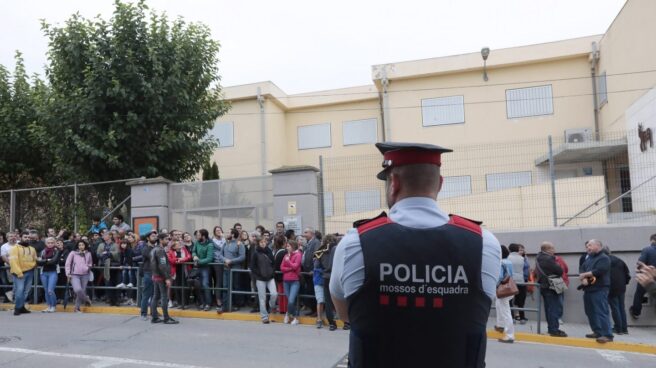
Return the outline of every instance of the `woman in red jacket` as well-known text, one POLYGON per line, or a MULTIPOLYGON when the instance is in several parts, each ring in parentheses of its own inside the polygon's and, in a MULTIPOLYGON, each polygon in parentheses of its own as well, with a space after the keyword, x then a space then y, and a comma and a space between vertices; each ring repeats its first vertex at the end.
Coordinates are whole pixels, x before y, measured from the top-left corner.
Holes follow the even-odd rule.
POLYGON ((301 266, 301 260, 302 256, 298 248, 298 243, 293 240, 289 240, 286 246, 287 252, 281 264, 281 270, 283 274, 283 282, 285 294, 288 298, 288 311, 285 315, 284 319, 284 323, 289 323, 290 315, 293 319, 290 324, 295 325, 299 324, 298 318, 298 310, 296 304, 296 300, 300 287, 299 279, 301 266))
MULTIPOLYGON (((171 275, 175 286, 180 288, 175 292, 177 304, 182 304, 183 297, 182 293, 183 289, 183 283, 185 278, 185 274, 191 269, 191 265, 184 266, 182 263, 190 262, 192 257, 190 252, 187 249, 179 240, 174 240, 167 251, 167 257, 168 257, 171 269, 171 275), (178 272, 181 275, 177 276, 178 272)), ((172 288, 168 288, 169 300, 169 309, 174 307, 172 300, 172 288)))

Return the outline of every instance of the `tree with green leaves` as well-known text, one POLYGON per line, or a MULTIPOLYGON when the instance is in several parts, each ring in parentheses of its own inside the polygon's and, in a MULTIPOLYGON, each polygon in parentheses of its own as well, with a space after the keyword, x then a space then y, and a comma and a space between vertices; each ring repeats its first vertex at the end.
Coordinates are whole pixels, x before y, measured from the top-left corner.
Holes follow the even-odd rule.
POLYGON ((42 137, 51 148, 52 166, 68 180, 106 180, 144 176, 148 177, 163 176, 176 181, 192 179, 209 159, 218 143, 207 134, 217 118, 227 111, 228 105, 220 99, 218 60, 219 43, 211 37, 210 30, 204 25, 186 22, 179 18, 171 22, 165 15, 149 11, 143 0, 136 3, 123 3, 116 0, 114 13, 109 21, 99 18, 88 20, 76 13, 60 27, 43 22, 42 27, 49 40, 48 63, 46 71, 49 89, 42 137))
POLYGON ((218 166, 216 162, 215 162, 211 165, 210 166, 208 161, 204 166, 203 168, 202 179, 203 181, 210 180, 216 180, 220 179, 218 166))

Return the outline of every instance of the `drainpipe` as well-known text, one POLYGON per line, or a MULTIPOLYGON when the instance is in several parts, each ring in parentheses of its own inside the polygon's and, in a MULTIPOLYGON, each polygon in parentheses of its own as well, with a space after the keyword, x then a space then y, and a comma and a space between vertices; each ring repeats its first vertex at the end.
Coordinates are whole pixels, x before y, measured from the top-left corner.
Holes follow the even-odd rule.
POLYGON ((266 165, 266 139, 265 116, 265 98, 262 96, 260 87, 257 87, 257 101, 259 106, 260 112, 260 120, 261 142, 261 175, 264 176, 267 174, 266 165))
POLYGON ((597 91, 596 80, 596 69, 598 64, 599 58, 599 53, 596 42, 592 42, 592 51, 590 57, 590 65, 592 85, 593 95, 594 116, 595 132, 595 140, 600 140, 599 119, 599 112, 597 91))
POLYGON ((389 81, 387 75, 387 65, 382 66, 382 75, 381 82, 383 89, 382 97, 383 105, 383 117, 384 137, 384 141, 391 141, 391 125, 389 110, 389 102, 388 91, 389 81))

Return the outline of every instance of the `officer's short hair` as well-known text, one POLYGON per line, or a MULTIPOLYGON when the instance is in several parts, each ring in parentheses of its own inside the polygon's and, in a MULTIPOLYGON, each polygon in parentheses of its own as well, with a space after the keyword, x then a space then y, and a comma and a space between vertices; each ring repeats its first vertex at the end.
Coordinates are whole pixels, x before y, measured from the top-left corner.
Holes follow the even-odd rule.
POLYGON ((406 165, 392 168, 391 173, 395 173, 399 176, 401 183, 405 186, 408 191, 424 191, 427 189, 436 189, 439 187, 440 175, 440 167, 432 164, 415 164, 411 165, 406 165))

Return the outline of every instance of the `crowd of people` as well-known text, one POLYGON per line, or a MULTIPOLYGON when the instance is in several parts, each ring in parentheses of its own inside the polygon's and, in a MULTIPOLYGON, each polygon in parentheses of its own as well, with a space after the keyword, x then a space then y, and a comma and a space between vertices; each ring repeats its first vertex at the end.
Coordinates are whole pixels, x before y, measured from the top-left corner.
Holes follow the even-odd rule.
POLYGON ((279 221, 272 232, 261 225, 249 233, 238 222, 225 232, 221 226, 214 226, 211 234, 205 229, 196 230, 193 234, 177 230, 154 230, 140 236, 132 231, 120 215, 116 215, 110 228, 97 217, 93 218, 93 224, 85 235, 62 230, 48 229, 43 240, 35 229, 0 232, 2 259, 6 269, 0 272, 0 296, 15 304, 14 315, 31 313, 26 304, 35 297, 48 305, 43 313, 55 313, 57 304, 67 304, 71 288, 75 299, 74 312, 81 313, 83 304, 105 302, 112 306, 126 305, 139 307, 142 319, 156 323, 175 324, 179 322, 170 317, 167 309, 194 307, 201 311, 221 313, 249 308, 251 313, 259 313, 264 324, 269 324, 269 313, 284 313, 284 323, 297 325, 301 309, 305 309, 305 315, 316 317, 316 328, 324 328, 324 314, 330 331, 337 329, 329 287, 334 250, 341 237, 337 234, 324 235, 308 227, 299 235, 279 221), (42 288, 32 290, 33 280, 37 267, 42 288), (140 300, 137 300, 137 288, 141 288, 140 300))
MULTIPOLYGON (((214 226, 211 234, 204 228, 191 233, 174 230, 153 231, 141 236, 134 233, 120 215, 116 215, 109 229, 99 218, 93 218, 93 224, 86 235, 49 228, 43 240, 35 230, 0 232, 1 255, 5 268, 0 274, 0 295, 15 304, 14 315, 30 313, 25 304, 35 296, 47 304, 44 313, 55 313, 56 304, 67 303, 66 285, 70 285, 75 300, 74 311, 80 313, 82 304, 89 306, 94 302, 105 302, 112 306, 127 305, 140 307, 141 317, 154 323, 177 324, 168 314, 168 308, 185 308, 191 306, 203 311, 220 313, 248 308, 253 313, 260 313, 262 322, 268 324, 270 313, 284 313, 284 323, 298 324, 299 306, 306 309, 306 315, 316 317, 316 328, 324 327, 324 314, 331 331, 337 329, 329 285, 334 251, 341 238, 338 234, 325 235, 308 227, 299 235, 279 221, 272 232, 259 225, 249 233, 238 222, 225 232, 221 226, 214 226), (31 290, 37 266, 42 289, 31 290), (143 288, 138 306, 136 298, 138 285, 143 288), (158 305, 162 310, 162 319, 158 312, 158 305)), ((514 296, 495 299, 497 322, 495 329, 504 334, 501 342, 514 342, 514 323, 526 324, 527 320, 524 308, 527 295, 532 291, 531 281, 539 284, 550 336, 567 337, 561 329, 565 291, 569 286, 569 267, 550 242, 543 242, 532 268, 522 244, 502 245, 502 260, 498 283, 509 277, 518 285, 518 293, 514 296)), ((579 278, 586 312, 592 332, 586 336, 601 342, 613 341, 613 334, 628 334, 625 304, 626 286, 631 278, 628 266, 597 239, 586 242, 586 251, 579 261, 579 278)), ((641 251, 636 276, 638 284, 629 313, 634 319, 639 318, 645 293, 656 293, 656 233, 650 237, 651 245, 641 251)))
MULTIPOLYGON (((564 306, 564 295, 570 284, 568 265, 561 256, 557 255, 555 245, 550 242, 542 242, 532 269, 525 254, 525 246, 518 244, 502 245, 502 262, 498 283, 510 276, 517 285, 518 293, 512 297, 497 298, 495 305, 497 312, 495 329, 504 334, 500 342, 514 342, 514 323, 525 324, 527 320, 524 311, 511 309, 511 307, 524 308, 527 293, 532 291, 532 282, 539 285, 548 327, 548 334, 555 337, 567 337, 566 333, 561 329, 564 306)), ((583 292, 584 309, 592 332, 585 336, 601 343, 613 341, 614 335, 628 334, 627 315, 625 305, 625 293, 631 278, 629 267, 623 260, 612 254, 610 248, 597 239, 591 239, 585 243, 586 252, 579 258, 578 289, 583 292)), ((645 293, 651 293, 656 299, 656 233, 650 237, 650 245, 642 249, 637 265, 635 277, 637 284, 632 304, 629 308, 629 313, 634 320, 639 318, 645 293)))

